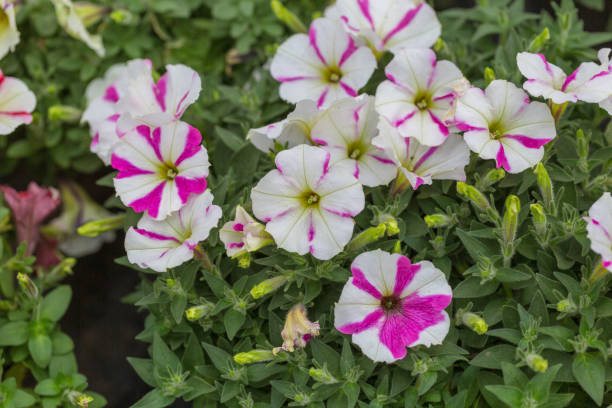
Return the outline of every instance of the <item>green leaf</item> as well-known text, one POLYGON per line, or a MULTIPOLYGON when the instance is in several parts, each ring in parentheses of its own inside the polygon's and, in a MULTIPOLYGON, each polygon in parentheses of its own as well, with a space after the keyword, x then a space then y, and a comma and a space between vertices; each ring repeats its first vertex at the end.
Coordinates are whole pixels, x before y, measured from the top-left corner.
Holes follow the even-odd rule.
POLYGON ((230 365, 233 360, 232 356, 228 353, 221 349, 208 343, 202 342, 202 346, 205 350, 213 364, 217 369, 222 372, 226 372, 230 365))
POLYGON ((515 348, 505 344, 493 346, 481 352, 471 360, 470 364, 479 367, 493 369, 501 369, 501 362, 510 362, 514 361, 515 355, 515 348))
POLYGON ((333 348, 328 345, 317 339, 314 339, 309 342, 312 352, 314 358, 320 365, 326 364, 328 369, 333 375, 338 376, 340 375, 340 355, 333 348))
POLYGON ((240 329, 243 325, 246 320, 246 315, 240 312, 233 309, 229 309, 224 316, 224 324, 226 331, 229 340, 232 340, 236 334, 240 329))
POLYGON ((127 360, 136 372, 141 379, 147 384, 152 387, 156 387, 156 382, 154 374, 154 367, 153 360, 149 359, 138 358, 132 357, 127 357, 127 360))
POLYGON ((603 401, 605 378, 605 368, 603 362, 593 355, 585 353, 575 354, 572 365, 572 371, 577 381, 586 393, 594 400, 597 405, 601 405, 603 401))
POLYGON ((241 138, 234 133, 221 127, 215 127, 215 132, 221 141, 229 148, 233 151, 237 152, 245 146, 246 142, 244 138, 241 138))
POLYGON ((32 406, 36 403, 36 399, 31 395, 29 393, 19 389, 16 389, 12 397, 12 403, 15 408, 24 408, 32 406))
POLYGON ((42 396, 53 396, 58 395, 61 391, 60 387, 58 386, 54 380, 49 378, 39 382, 34 389, 34 392, 42 396))
POLYGON ((156 332, 153 338, 153 350, 152 354, 154 366, 159 373, 166 375, 169 371, 176 372, 181 369, 181 363, 177 356, 170 350, 166 344, 156 332))
POLYGON ((519 388, 524 387, 524 385, 528 383, 528 377, 515 365, 511 363, 507 362, 502 362, 501 365, 505 385, 519 387, 519 388))
POLYGON ((487 385, 486 389, 492 393, 503 402, 508 406, 512 408, 516 408, 522 406, 521 401, 523 397, 523 393, 520 388, 512 386, 502 385, 487 385))
POLYGON ((190 376, 186 383, 187 383, 187 386, 191 387, 191 391, 187 392, 182 398, 186 401, 190 401, 204 394, 210 393, 216 391, 216 387, 212 385, 203 379, 197 376, 190 376))
POLYGON ((40 317, 44 319, 48 319, 55 322, 59 321, 65 313, 69 306, 72 294, 72 290, 70 286, 66 285, 61 285, 47 294, 43 299, 40 306, 40 317))
POLYGON ((174 397, 164 396, 160 389, 154 389, 148 393, 138 401, 129 408, 164 408, 168 406, 173 403, 175 399, 174 397))
POLYGON ((457 299, 474 298, 487 296, 495 292, 499 286, 499 282, 494 280, 481 284, 481 278, 474 276, 472 276, 460 282, 453 290, 453 297, 457 299))
POLYGON ((37 365, 43 368, 47 367, 51 359, 52 353, 52 344, 51 340, 48 335, 44 334, 37 334, 29 338, 28 344, 28 348, 31 354, 32 358, 37 365))
POLYGON ((0 328, 0 346, 17 346, 26 343, 29 333, 29 323, 22 321, 18 321, 14 322, 10 322, 3 324, 0 328))

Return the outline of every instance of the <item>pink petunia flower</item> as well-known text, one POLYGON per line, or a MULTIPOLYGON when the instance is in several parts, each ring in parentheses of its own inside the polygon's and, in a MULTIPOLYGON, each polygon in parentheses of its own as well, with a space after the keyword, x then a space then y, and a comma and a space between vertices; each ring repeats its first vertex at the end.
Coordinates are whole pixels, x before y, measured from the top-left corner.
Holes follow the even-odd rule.
POLYGON ((589 210, 589 216, 584 218, 587 223, 587 229, 588 237, 591 242, 591 249, 595 252, 602 256, 602 266, 612 272, 612 195, 607 191, 593 204, 589 210))

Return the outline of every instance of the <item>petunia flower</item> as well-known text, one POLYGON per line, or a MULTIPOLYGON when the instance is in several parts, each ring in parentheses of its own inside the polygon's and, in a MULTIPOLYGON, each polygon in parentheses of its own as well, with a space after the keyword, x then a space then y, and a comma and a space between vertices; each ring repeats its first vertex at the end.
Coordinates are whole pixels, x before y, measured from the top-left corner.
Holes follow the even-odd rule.
POLYGON ((273 152, 275 143, 278 143, 289 148, 302 144, 312 144, 311 137, 311 130, 323 111, 318 109, 315 102, 310 100, 302 100, 297 103, 293 112, 288 115, 286 119, 263 127, 249 130, 246 138, 257 148, 265 153, 273 152))
POLYGON ((191 194, 201 194, 206 188, 209 164, 207 152, 201 145, 201 135, 198 130, 181 121, 176 121, 154 129, 143 124, 121 137, 112 154, 111 165, 119 172, 114 181, 116 192, 123 203, 138 212, 146 211, 151 218, 161 220, 184 205, 191 194))
POLYGON ((388 184, 396 175, 396 166, 386 155, 372 144, 372 140, 378 132, 377 127, 379 117, 374 108, 374 97, 363 95, 358 98, 347 98, 336 102, 323 113, 311 132, 311 138, 313 142, 321 146, 331 154, 331 165, 342 167, 353 173, 363 185, 372 187, 388 184))
POLYGON ((612 195, 607 191, 593 204, 589 210, 589 216, 584 218, 587 223, 587 229, 588 237, 591 242, 591 249, 602 257, 602 266, 612 272, 612 195))
POLYGON ((527 79, 522 87, 533 96, 541 96, 557 104, 562 104, 581 100, 585 102, 598 103, 612 94, 612 73, 608 67, 603 67, 593 62, 584 62, 569 76, 565 74, 561 68, 547 61, 545 55, 522 52, 517 55, 517 64, 520 71, 527 79))
POLYGON ((320 330, 320 326, 318 322, 312 322, 307 318, 306 309, 303 304, 300 303, 291 308, 287 315, 281 335, 283 339, 283 343, 281 347, 277 347, 273 349, 273 354, 275 355, 282 351, 293 352, 297 346, 297 348, 304 348, 310 339, 319 335, 320 330))
POLYGON ((101 35, 92 35, 87 30, 74 5, 71 0, 51 0, 55 7, 58 22, 62 27, 70 36, 83 42, 99 56, 102 57, 105 55, 105 51, 101 35))
POLYGON ((0 59, 4 57, 9 51, 13 52, 20 39, 20 34, 17 28, 15 16, 15 6, 13 1, 5 0, 0 0, 0 21, 3 21, 0 25, 0 59))
MULTIPOLYGON (((607 69, 608 71, 612 71, 612 63, 610 60, 610 52, 612 52, 612 49, 608 48, 604 48, 599 50, 598 55, 601 65, 602 69, 607 69)), ((612 92, 606 97, 606 98, 599 102, 599 106, 607 111, 612 116, 612 92)))
POLYGON ((358 91, 366 84, 376 67, 376 59, 370 49, 364 46, 357 46, 351 36, 345 31, 341 22, 325 18, 317 18, 310 26, 309 34, 296 34, 280 45, 272 61, 270 69, 272 76, 278 81, 282 83, 279 90, 281 98, 291 103, 296 103, 305 99, 315 100, 319 108, 326 107, 336 100, 347 96, 354 97, 358 95, 358 91))
POLYGON ((441 32, 441 26, 432 7, 423 1, 417 0, 338 0, 334 14, 339 14, 349 32, 362 38, 378 53, 388 50, 395 53, 405 48, 429 48, 436 42, 441 32))
POLYGON ((236 257, 247 252, 253 252, 268 244, 273 242, 269 234, 265 232, 265 226, 258 222, 246 212, 242 206, 236 206, 235 220, 225 223, 219 232, 219 236, 221 240, 225 245, 226 250, 228 257, 236 257))
POLYGON ((252 205, 255 216, 266 223, 266 231, 272 235, 278 247, 302 255, 309 252, 316 258, 325 260, 331 258, 340 252, 350 239, 354 228, 353 218, 363 210, 365 203, 365 198, 362 187, 351 171, 341 167, 329 167, 330 153, 318 147, 302 145, 278 153, 275 160, 277 170, 273 170, 261 179, 251 192, 252 205))
POLYGON ((12 133, 17 127, 23 124, 30 124, 33 120, 31 113, 34 109, 36 105, 36 98, 33 92, 29 90, 25 83, 16 78, 4 76, 2 70, 0 70, 0 135, 4 135, 12 133))
POLYGON ((555 122, 548 106, 540 102, 531 102, 525 92, 506 80, 496 80, 491 82, 484 92, 477 88, 470 88, 457 102, 455 117, 455 124, 460 130, 465 131, 464 138, 470 149, 484 159, 495 159, 498 167, 503 167, 508 173, 519 173, 541 161, 544 154, 543 146, 556 137, 555 122))
POLYGON ((399 52, 385 69, 386 75, 389 80, 381 83, 376 92, 376 110, 397 128, 402 136, 416 138, 422 145, 435 146, 442 144, 450 132, 443 118, 452 105, 455 97, 453 86, 464 77, 457 67, 449 61, 437 61, 435 53, 429 49, 407 49, 399 52))
POLYGON ((384 119, 379 122, 379 135, 373 140, 373 144, 382 149, 398 168, 397 178, 393 187, 395 192, 400 192, 411 186, 414 190, 423 184, 431 185, 434 179, 453 180, 463 181, 466 177, 464 168, 469 164, 470 155, 469 148, 458 134, 450 134, 442 145, 433 147, 420 144, 415 138, 405 138, 400 135, 397 129, 384 119))
POLYGON ((34 182, 30 182, 26 191, 18 191, 8 186, 0 186, 4 199, 11 210, 15 224, 18 243, 25 242, 27 243, 26 255, 30 255, 34 253, 38 245, 41 238, 40 231, 40 226, 45 219, 58 207, 61 201, 59 193, 56 189, 41 187, 34 182))
POLYGON ((186 205, 163 220, 155 220, 145 213, 138 223, 136 228, 132 227, 127 231, 125 239, 125 247, 129 261, 144 268, 150 268, 157 272, 162 272, 182 264, 193 258, 195 249, 199 243, 207 238, 212 228, 216 226, 222 214, 221 207, 212 204, 213 196, 208 189, 203 194, 190 196, 186 205))
POLYGON ((335 307, 335 327, 344 334, 352 334, 352 341, 360 347, 363 353, 374 361, 391 363, 406 356, 406 348, 420 345, 428 346, 441 344, 449 331, 450 321, 448 314, 443 310, 451 303, 452 291, 443 273, 427 260, 414 264, 405 256, 398 254, 391 254, 378 249, 363 253, 356 257, 351 266, 352 277, 347 282, 335 307))

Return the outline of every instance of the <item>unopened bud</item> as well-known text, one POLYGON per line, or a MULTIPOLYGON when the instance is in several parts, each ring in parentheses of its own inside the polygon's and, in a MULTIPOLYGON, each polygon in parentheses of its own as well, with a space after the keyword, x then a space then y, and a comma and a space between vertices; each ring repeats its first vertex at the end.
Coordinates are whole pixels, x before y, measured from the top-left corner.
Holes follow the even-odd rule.
POLYGON ((135 16, 132 13, 125 9, 117 9, 112 11, 110 15, 111 20, 118 24, 123 25, 129 25, 135 22, 136 20, 135 16))
POLYGON ((463 324, 470 328, 475 332, 480 335, 484 334, 488 331, 488 326, 483 318, 474 313, 468 312, 462 315, 462 320, 463 324))
POLYGON ((391 236, 399 234, 400 230, 397 220, 392 216, 388 214, 381 214, 378 218, 378 220, 379 224, 383 224, 386 228, 386 232, 387 236, 391 236))
POLYGON ((529 46, 528 50, 532 53, 535 53, 542 49, 542 48, 545 44, 550 38, 550 34, 549 30, 546 26, 543 31, 536 37, 534 39, 529 46))
POLYGON ((550 210, 552 207, 554 199, 553 186, 551 180, 547 171, 542 163, 538 163, 533 173, 537 175, 537 183, 544 202, 546 206, 546 208, 550 210))
POLYGON ((567 298, 559 301, 556 306, 557 311, 561 312, 562 313, 569 313, 567 314, 575 313, 578 309, 576 305, 571 298, 567 298))
POLYGON ((463 182, 457 182, 457 192, 468 199, 477 207, 481 210, 485 211, 491 207, 487 198, 478 190, 474 187, 467 184, 463 182))
POLYGON ((307 33, 307 29, 305 26, 297 16, 286 8, 279 0, 271 0, 270 5, 273 11, 277 18, 295 32, 298 33, 307 33))
POLYGON ((385 224, 380 224, 377 226, 368 228, 360 233, 351 240, 347 246, 347 250, 351 251, 359 249, 384 237, 387 228, 385 224))
POLYGON ((273 292, 285 284, 289 279, 285 276, 280 275, 266 280, 254 286, 250 291, 251 296, 255 299, 261 298, 262 297, 273 292))
POLYGON ((54 105, 48 108, 48 118, 52 121, 77 122, 80 118, 82 114, 81 110, 75 107, 64 105, 54 105))
POLYGON ((123 227, 125 217, 126 216, 122 215, 101 219, 89 222, 81 226, 76 230, 79 235, 90 237, 95 237, 105 232, 123 227))
POLYGON ((324 384, 334 384, 339 382, 329 371, 325 365, 321 368, 317 368, 311 367, 309 370, 309 375, 317 382, 324 384))
POLYGON ((444 227, 450 225, 452 218, 444 214, 434 214, 430 215, 425 215, 424 220, 428 226, 428 227, 433 228, 437 228, 444 227))
POLYGON ((487 84, 488 85, 496 79, 496 77, 495 73, 493 69, 489 67, 486 67, 484 71, 484 74, 485 80, 487 84))
POLYGON ((238 256, 238 266, 241 268, 245 269, 249 267, 251 262, 251 257, 249 253, 247 252, 238 256))
POLYGON ((188 321, 196 321, 209 314, 214 309, 215 305, 209 302, 198 305, 190 307, 185 311, 185 315, 188 321))
POLYGON ((282 350, 291 352, 295 351, 295 347, 302 348, 306 346, 306 344, 311 338, 319 335, 320 327, 319 322, 312 322, 307 318, 305 306, 301 303, 294 306, 288 313, 286 318, 284 327, 281 333, 281 337, 283 338, 283 345, 274 349, 273 351, 275 355, 282 350))
POLYGON ((255 349, 248 352, 244 352, 236 354, 233 358, 236 363, 243 365, 266 361, 274 360, 274 355, 272 351, 268 350, 255 349))
POLYGON ((444 50, 445 46, 445 44, 442 38, 440 37, 439 37, 434 44, 432 48, 433 48, 434 51, 438 53, 444 50))
POLYGON ((538 354, 534 353, 529 353, 526 358, 526 363, 533 371, 542 373, 546 371, 548 367, 548 361, 538 354))
POLYGON ((530 205, 530 211, 532 216, 532 220, 536 233, 540 236, 545 236, 547 229, 547 219, 542 206, 536 203, 530 205))
POLYGON ((479 182, 478 185, 481 189, 489 188, 488 187, 496 183, 505 177, 506 173, 503 168, 491 169, 479 182))
POLYGON ((393 253, 397 253, 401 254, 402 253, 401 242, 400 240, 396 240, 396 241, 393 247, 392 251, 393 253))
POLYGON ((503 238, 506 243, 510 243, 514 241, 518 225, 518 217, 520 210, 520 201, 518 197, 514 195, 509 195, 506 200, 506 211, 504 215, 502 229, 503 238))
POLYGON ((34 299, 38 298, 39 292, 38 288, 29 276, 23 273, 17 273, 17 279, 22 289, 26 294, 29 298, 34 299))

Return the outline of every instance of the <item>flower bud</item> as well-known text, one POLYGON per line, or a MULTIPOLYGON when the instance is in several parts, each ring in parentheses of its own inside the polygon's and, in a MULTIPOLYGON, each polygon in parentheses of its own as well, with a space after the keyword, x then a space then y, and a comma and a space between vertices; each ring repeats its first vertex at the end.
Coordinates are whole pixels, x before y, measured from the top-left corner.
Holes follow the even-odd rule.
POLYGON ((382 213, 377 216, 375 221, 378 225, 383 224, 386 228, 386 232, 387 236, 391 236, 399 234, 400 230, 397 220, 390 214, 382 213))
POLYGON ((493 169, 488 172, 485 177, 480 180, 478 184, 479 188, 485 189, 499 181, 505 177, 506 173, 503 168, 496 168, 498 169, 493 169))
POLYGON ((130 25, 136 22, 137 19, 135 17, 132 13, 125 9, 116 9, 110 13, 111 20, 118 24, 123 25, 130 25))
POLYGON ((236 363, 243 365, 266 361, 274 360, 274 355, 272 351, 268 350, 255 349, 248 352, 244 352, 236 354, 233 358, 236 363))
POLYGON ((97 23, 105 16, 110 12, 110 8, 92 3, 86 2, 74 2, 74 8, 76 13, 83 23, 84 27, 88 27, 97 23))
POLYGON ((296 33, 307 33, 307 29, 297 16, 286 8, 279 0, 271 0, 270 5, 273 11, 277 18, 291 29, 296 33))
POLYGON ((543 200, 545 204, 547 209, 551 209, 553 204, 554 198, 553 188, 551 180, 547 171, 542 163, 538 163, 533 173, 537 175, 537 183, 543 200))
POLYGON ((71 404, 76 407, 85 408, 89 407, 89 403, 94 402, 94 398, 88 395, 75 390, 73 390, 66 393, 66 397, 71 404))
POLYGON ((487 198, 478 190, 474 187, 467 184, 463 182, 457 182, 457 192, 471 201, 473 205, 479 208, 480 210, 485 211, 491 207, 487 198))
POLYGON ((290 352, 294 351, 296 347, 303 348, 310 339, 311 338, 319 335, 320 327, 319 323, 309 321, 306 314, 306 309, 302 303, 296 305, 288 312, 283 330, 282 329, 281 336, 283 339, 283 345, 280 347, 274 348, 273 352, 276 354, 282 350, 290 352))
POLYGON ((514 195, 509 195, 506 200, 506 211, 504 215, 502 229, 503 238, 506 243, 513 242, 515 238, 518 225, 518 217, 520 210, 520 201, 518 197, 514 195))
POLYGON ((289 279, 285 276, 277 276, 266 280, 254 286, 250 291, 251 296, 255 299, 261 298, 262 297, 273 292, 285 284, 289 279))
POLYGON ((249 268, 251 261, 251 257, 249 253, 247 252, 248 253, 244 253, 239 256, 238 257, 238 266, 243 269, 249 268))
POLYGON ((309 371, 309 375, 317 382, 324 384, 334 384, 339 382, 329 371, 325 365, 321 368, 310 367, 309 371))
POLYGON ((54 105, 48 108, 48 118, 52 121, 77 122, 80 118, 82 114, 81 110, 75 107, 64 105, 54 105))
POLYGON ((185 311, 185 315, 188 321, 196 321, 207 315, 215 308, 215 304, 208 302, 202 304, 190 307, 185 311))
POLYGON ((462 320, 463 324, 470 328, 475 332, 480 335, 484 334, 488 331, 488 326, 483 318, 474 313, 468 312, 462 315, 462 320))
POLYGON ((88 237, 96 237, 101 234, 108 231, 120 228, 122 227, 124 222, 125 216, 121 215, 118 216, 110 217, 89 222, 77 228, 77 234, 88 237))
POLYGON ((495 73, 493 69, 489 67, 486 67, 484 71, 484 75, 487 85, 494 81, 496 78, 495 73))
POLYGON ((385 224, 380 224, 377 226, 368 228, 360 233, 351 240, 347 246, 347 250, 352 251, 357 250, 385 236, 387 228, 385 224))
POLYGON ((559 301, 556 306, 557 311, 561 312, 562 313, 569 313, 567 314, 575 313, 578 309, 576 305, 571 298, 567 298, 559 301))
POLYGON ((548 367, 548 361, 538 354, 534 353, 529 353, 526 358, 526 363, 533 371, 542 373, 546 371, 548 367))
POLYGON ((440 36, 436 41, 432 47, 432 49, 438 53, 445 49, 445 44, 442 38, 440 36))
POLYGON ((529 46, 528 50, 532 53, 535 53, 542 49, 542 48, 545 44, 550 38, 550 33, 548 27, 545 27, 543 31, 537 36, 534 39, 529 46))
POLYGON ((430 215, 425 215, 424 220, 428 226, 428 227, 433 228, 438 228, 447 226, 451 224, 452 218, 444 214, 434 214, 430 215))
POLYGON ((17 273, 17 279, 22 289, 30 299, 34 299, 38 298, 39 290, 35 284, 30 278, 27 274, 21 273, 17 273))
POLYGON ((393 247, 392 252, 395 253, 401 254, 402 253, 401 242, 400 240, 396 240, 396 241, 393 247))
POLYGON ((547 229, 547 219, 543 207, 539 204, 530 204, 530 211, 532 216, 532 220, 536 233, 541 236, 545 236, 547 229))

